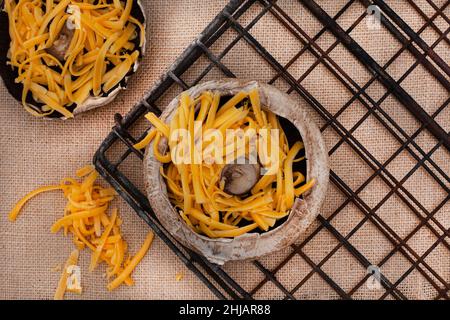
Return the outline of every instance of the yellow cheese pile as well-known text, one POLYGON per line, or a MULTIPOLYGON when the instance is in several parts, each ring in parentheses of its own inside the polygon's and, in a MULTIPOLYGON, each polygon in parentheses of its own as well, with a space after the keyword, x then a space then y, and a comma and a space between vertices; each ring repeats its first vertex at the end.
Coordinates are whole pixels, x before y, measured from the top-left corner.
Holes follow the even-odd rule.
MULTIPOLYGON (((118 216, 117 209, 112 209, 108 215, 108 208, 116 193, 112 188, 104 188, 95 184, 98 174, 92 166, 86 166, 77 171, 76 176, 84 179, 80 182, 72 178, 64 178, 59 185, 42 187, 31 192, 18 202, 9 214, 9 220, 13 222, 26 202, 36 195, 42 192, 56 190, 62 190, 67 202, 64 212, 64 216, 57 220, 51 227, 51 232, 55 233, 62 229, 65 235, 72 234, 75 246, 80 250, 87 248, 91 251, 90 271, 94 270, 100 262, 104 262, 107 266, 107 277, 112 281, 106 286, 111 291, 122 284, 133 285, 131 273, 147 252, 152 242, 154 235, 150 232, 142 247, 133 258, 128 253, 128 246, 122 235, 120 228, 122 222, 118 216)), ((61 297, 65 293, 61 286, 65 287, 65 281, 60 282, 56 296, 61 297)), ((63 271, 63 277, 66 272, 66 267, 63 271)), ((71 254, 72 260, 77 260, 71 254)))
POLYGON ((23 84, 22 103, 25 109, 35 116, 47 116, 56 111, 67 118, 73 117, 71 110, 77 105, 83 104, 91 94, 98 96, 108 92, 120 82, 131 69, 140 55, 133 41, 140 33, 140 48, 145 42, 145 33, 143 25, 135 18, 130 15, 134 0, 97 1, 93 0, 7 0, 4 5, 9 18, 9 30, 11 41, 9 55, 10 64, 18 71, 17 83, 23 84), (49 49, 58 42, 60 33, 67 26, 68 20, 73 26, 73 35, 64 57, 64 62, 49 53, 49 49), (30 93, 36 102, 43 105, 39 108, 27 103, 27 97, 30 93))
MULTIPOLYGON (((293 172, 293 162, 304 161, 303 157, 294 159, 303 146, 302 142, 297 142, 290 147, 285 134, 275 114, 261 107, 258 89, 248 92, 239 92, 220 107, 220 95, 212 92, 205 92, 195 100, 185 93, 181 95, 179 106, 169 124, 164 123, 151 112, 146 117, 154 127, 142 141, 135 145, 135 149, 141 149, 154 140, 153 151, 155 158, 163 164, 160 171, 166 182, 170 201, 179 212, 182 219, 195 231, 211 238, 234 237, 244 234, 257 228, 266 231, 275 226, 276 221, 287 216, 294 203, 294 199, 309 190, 315 183, 314 178, 305 184, 305 177, 299 172, 293 172), (210 145, 204 142, 198 151, 195 143, 198 139, 198 132, 195 128, 196 121, 201 122, 203 141, 208 140, 205 136, 210 129, 217 129, 223 138, 224 158, 228 156, 226 129, 255 130, 257 134, 277 129, 279 141, 278 147, 279 157, 279 165, 274 171, 269 164, 265 169, 270 173, 263 175, 253 188, 250 195, 244 198, 226 193, 220 179, 222 170, 227 161, 209 163, 203 160, 197 163, 193 160, 210 145), (190 144, 191 164, 176 164, 171 157, 178 141, 173 141, 179 128, 189 132, 190 144), (158 148, 160 140, 164 137, 169 140, 169 151, 165 154, 161 154, 158 148), (199 105, 198 113, 195 109, 199 105)), ((244 147, 232 151, 235 159, 244 156, 249 159, 249 140, 246 139, 244 147)), ((261 160, 262 154, 258 151, 258 156, 261 160)), ((265 141, 270 144, 270 137, 265 141)))

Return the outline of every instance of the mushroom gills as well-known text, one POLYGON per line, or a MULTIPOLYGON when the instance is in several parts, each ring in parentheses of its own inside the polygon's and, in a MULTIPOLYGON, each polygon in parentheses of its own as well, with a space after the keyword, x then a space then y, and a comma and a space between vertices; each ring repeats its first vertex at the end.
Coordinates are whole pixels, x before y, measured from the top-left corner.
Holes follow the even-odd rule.
POLYGON ((56 58, 61 62, 64 62, 68 50, 72 41, 74 34, 74 27, 68 20, 64 25, 59 34, 56 40, 53 42, 52 46, 47 49, 47 52, 56 58))
POLYGON ((237 163, 233 163, 231 164, 227 164, 223 169, 221 173, 221 183, 224 187, 224 192, 234 195, 242 195, 248 193, 252 189, 259 179, 260 175, 260 168, 259 164, 253 164, 245 163, 241 164, 237 163))

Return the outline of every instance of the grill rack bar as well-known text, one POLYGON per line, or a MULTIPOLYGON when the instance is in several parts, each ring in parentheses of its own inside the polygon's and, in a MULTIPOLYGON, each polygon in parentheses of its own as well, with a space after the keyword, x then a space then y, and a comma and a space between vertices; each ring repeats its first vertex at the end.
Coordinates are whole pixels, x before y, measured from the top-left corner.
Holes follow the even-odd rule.
MULTIPOLYGON (((377 62, 357 43, 313 0, 303 0, 304 5, 338 38, 339 38, 349 51, 357 57, 369 70, 378 75, 379 79, 387 88, 391 89, 393 93, 402 104, 421 122, 428 125, 430 132, 439 140, 443 140, 443 144, 450 152, 450 137, 434 119, 430 117, 414 99, 401 87, 397 83, 389 74, 385 72, 377 62)), ((414 31, 410 28, 381 0, 374 0, 378 5, 382 6, 383 10, 388 10, 387 13, 399 23, 401 24, 402 29, 418 43, 420 47, 426 51, 427 55, 433 58, 444 71, 450 75, 447 64, 435 54, 433 50, 428 47, 414 31)))
POLYGON ((450 1, 439 8, 430 0, 426 0, 436 11, 431 17, 427 18, 416 4, 410 4, 425 20, 424 26, 415 32, 382 1, 358 0, 365 7, 376 4, 385 9, 381 15, 381 24, 402 44, 402 48, 383 66, 368 64, 366 60, 357 57, 363 65, 373 72, 373 77, 364 86, 360 86, 330 58, 329 54, 337 44, 346 44, 350 31, 363 20, 368 13, 363 13, 348 30, 344 31, 335 21, 357 1, 349 0, 332 19, 318 4, 311 0, 298 1, 320 20, 324 22, 324 27, 312 38, 279 6, 276 0, 231 0, 228 4, 185 51, 155 86, 124 118, 116 116, 116 125, 97 151, 94 162, 98 171, 118 192, 189 268, 219 299, 252 299, 266 282, 271 282, 282 292, 286 299, 296 299, 295 294, 314 274, 318 274, 342 299, 351 299, 355 293, 365 282, 370 275, 369 273, 347 292, 320 268, 343 246, 365 269, 372 264, 349 240, 368 220, 393 244, 393 250, 379 263, 380 267, 396 253, 403 255, 413 265, 394 283, 381 274, 381 284, 386 290, 381 298, 407 299, 398 286, 413 270, 417 270, 437 291, 436 299, 448 299, 449 284, 423 259, 440 243, 450 250, 447 239, 449 232, 434 216, 450 199, 448 183, 450 179, 430 156, 442 145, 449 149, 449 136, 434 120, 450 103, 449 98, 431 115, 426 114, 412 97, 404 98, 400 83, 420 64, 445 88, 449 91, 449 81, 433 63, 446 73, 448 65, 435 53, 434 48, 442 41, 448 44, 448 30, 442 32, 433 21, 439 16, 449 22, 444 12, 450 1), (330 174, 332 182, 346 197, 344 203, 327 218, 319 216, 319 227, 300 244, 291 246, 292 252, 271 271, 261 261, 253 261, 254 266, 266 277, 251 290, 247 292, 222 268, 207 261, 200 256, 177 243, 157 221, 144 194, 120 171, 119 167, 132 153, 142 160, 142 152, 133 148, 133 144, 145 136, 145 131, 136 140, 127 130, 148 111, 159 113, 156 102, 173 84, 185 89, 200 82, 214 66, 227 76, 235 76, 222 60, 238 41, 246 41, 277 73, 270 83, 280 78, 290 85, 289 93, 295 91, 311 105, 325 121, 322 131, 330 126, 340 136, 339 142, 329 150, 331 154, 345 142, 374 172, 355 192, 335 173, 330 174), (291 32, 302 44, 301 50, 285 66, 281 65, 249 32, 266 14, 271 14, 291 32), (352 93, 352 98, 333 116, 301 83, 320 62, 352 93), (385 162, 381 164, 352 134, 369 116, 374 116, 402 146, 385 162), (423 168, 449 195, 432 211, 427 210, 402 184, 419 169, 423 168), (394 193, 419 219, 419 225, 403 239, 384 221, 375 213, 394 193), (410 136, 381 107, 381 103, 392 93, 403 98, 398 99, 403 103, 412 102, 414 106, 412 112, 423 124, 410 136), (313 270, 293 288, 289 290, 275 274, 296 255, 300 256, 313 270), (317 264, 301 249, 322 230, 326 230, 338 240, 338 245, 317 264), (348 203, 352 203, 363 213, 364 217, 345 237, 332 225, 332 221, 348 203), (380 177, 391 189, 388 195, 372 208, 357 195, 376 177, 380 177), (399 182, 385 167, 405 149, 418 163, 399 182), (396 83, 385 70, 404 50, 408 50, 417 60, 396 83), (423 227, 428 228, 438 239, 423 255, 418 255, 406 242, 423 227), (337 119, 356 99, 368 109, 363 118, 348 131, 337 119), (287 69, 307 51, 312 53, 317 60, 299 79, 295 79, 287 69), (188 83, 181 77, 200 56, 204 56, 211 62, 192 83, 188 83), (415 142, 415 138, 426 129, 438 137, 438 143, 427 153, 415 142), (209 49, 230 28, 238 35, 222 52, 216 55, 209 49), (389 85, 387 91, 379 101, 374 101, 365 90, 373 83, 384 79, 389 85), (334 31, 338 39, 324 52, 316 42, 327 30, 334 31), (245 28, 238 20, 249 8, 259 4, 262 8, 260 12, 245 28), (109 160, 105 153, 116 143, 122 143, 128 148, 114 163, 109 160), (421 42, 420 33, 428 27, 433 28, 440 37, 430 46, 421 42), (426 49, 423 54, 414 46, 413 42, 426 49))

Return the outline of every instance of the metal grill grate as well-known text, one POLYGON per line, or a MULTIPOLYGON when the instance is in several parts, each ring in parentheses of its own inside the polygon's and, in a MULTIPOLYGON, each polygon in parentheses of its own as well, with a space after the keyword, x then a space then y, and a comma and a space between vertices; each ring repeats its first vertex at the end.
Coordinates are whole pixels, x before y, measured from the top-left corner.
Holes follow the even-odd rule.
POLYGON ((146 97, 123 118, 116 114, 116 125, 96 153, 94 162, 101 175, 117 189, 119 193, 191 270, 208 286, 217 297, 225 299, 258 298, 268 284, 276 288, 277 294, 266 298, 297 299, 309 280, 317 277, 329 284, 331 296, 351 300, 371 276, 365 270, 376 263, 380 268, 398 255, 409 267, 396 276, 381 274, 380 281, 384 289, 376 298, 409 299, 409 294, 402 289, 402 283, 413 272, 418 272, 432 288, 434 299, 449 299, 448 277, 428 262, 427 258, 437 246, 450 250, 448 226, 435 216, 449 204, 450 177, 432 156, 438 150, 444 150, 444 161, 449 161, 450 139, 443 126, 448 128, 448 117, 442 116, 450 101, 450 68, 447 61, 441 58, 436 48, 440 46, 449 51, 450 20, 447 14, 450 1, 437 5, 431 0, 424 0, 427 10, 411 0, 406 1, 410 9, 423 19, 423 25, 413 29, 383 0, 349 0, 339 9, 331 14, 323 7, 322 1, 307 0, 299 1, 298 6, 306 17, 321 22, 320 28, 312 31, 302 27, 280 1, 268 0, 231 0, 228 4, 177 60, 146 97), (259 72, 251 66, 234 72, 227 58, 238 45, 241 56, 257 56, 271 71, 267 82, 307 101, 320 124, 323 132, 331 130, 335 136, 334 143, 329 145, 331 156, 346 146, 371 172, 359 186, 350 185, 332 167, 331 176, 334 191, 344 199, 331 211, 319 216, 316 227, 288 250, 280 258, 243 263, 240 267, 255 270, 258 283, 242 284, 233 276, 233 272, 210 263, 195 253, 181 246, 168 234, 155 218, 142 188, 133 183, 126 173, 126 166, 130 157, 142 160, 143 154, 131 146, 145 136, 143 115, 149 111, 160 113, 158 106, 162 106, 177 93, 207 79, 240 76, 259 72), (376 59, 353 38, 353 33, 377 7, 381 10, 380 27, 391 35, 395 45, 386 46, 387 57, 376 59), (419 67, 444 90, 436 93, 444 99, 435 110, 429 111, 400 85, 419 67), (268 17, 282 27, 284 33, 270 36, 289 36, 292 41, 298 41, 298 48, 289 60, 281 61, 264 46, 254 31, 268 17), (358 129, 375 119, 396 144, 390 155, 382 160, 363 143, 357 134, 358 129), (412 193, 404 183, 420 169, 445 194, 440 203, 432 208, 412 193), (351 238, 369 224, 375 228, 383 240, 390 244, 390 250, 374 261, 354 245, 351 238), (393 197, 416 217, 418 223, 408 232, 400 234, 378 210, 393 197), (320 86, 337 86, 348 94, 348 99, 332 110, 303 82, 317 70, 322 70, 320 86), (324 266, 340 255, 349 255, 350 266, 364 270, 352 285, 344 288, 324 266), (418 124, 417 129, 404 128, 398 118, 394 118, 382 104, 393 98, 408 110, 418 124), (337 241, 324 257, 312 257, 306 248, 324 231, 337 241), (309 271, 302 274, 294 286, 279 274, 281 269, 294 263, 300 258, 309 271), (377 181, 384 183, 389 189, 376 203, 371 203, 361 195, 368 185, 377 181), (343 230, 335 222, 350 204, 358 210, 361 220, 343 230), (333 53, 337 47, 346 48, 348 63, 361 67, 365 75, 363 80, 355 78, 333 53), (401 154, 407 154, 413 163, 413 167, 400 177, 388 168, 401 154), (409 240, 425 229, 433 235, 432 244, 420 252, 411 246, 409 240), (387 71, 399 57, 405 54, 411 57, 411 65, 395 78, 387 71), (357 103, 362 113, 360 119, 350 125, 343 120, 346 113, 357 103), (340 18, 356 7, 361 9, 351 25, 344 27, 340 25, 340 18), (435 146, 424 148, 418 139, 422 134, 431 134, 436 139, 435 146), (291 67, 299 61, 309 61, 299 74, 293 75, 291 67), (424 30, 432 30, 437 36, 429 45, 422 37, 424 30), (115 148, 122 150, 111 157, 109 151, 115 148), (382 94, 373 94, 374 87, 382 94), (324 51, 324 39, 329 42, 324 51))

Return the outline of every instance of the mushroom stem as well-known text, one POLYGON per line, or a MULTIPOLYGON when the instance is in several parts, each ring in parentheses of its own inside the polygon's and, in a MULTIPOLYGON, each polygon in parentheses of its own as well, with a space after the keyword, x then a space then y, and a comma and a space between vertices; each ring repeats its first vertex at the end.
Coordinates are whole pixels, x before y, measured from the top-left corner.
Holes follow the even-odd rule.
POLYGON ((241 164, 237 163, 238 164, 232 163, 234 164, 228 164, 222 169, 221 176, 221 182, 224 186, 224 192, 234 195, 242 195, 248 193, 252 189, 259 179, 260 175, 260 168, 259 164, 253 164, 245 163, 241 164))

